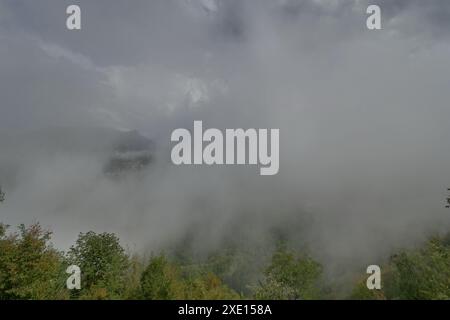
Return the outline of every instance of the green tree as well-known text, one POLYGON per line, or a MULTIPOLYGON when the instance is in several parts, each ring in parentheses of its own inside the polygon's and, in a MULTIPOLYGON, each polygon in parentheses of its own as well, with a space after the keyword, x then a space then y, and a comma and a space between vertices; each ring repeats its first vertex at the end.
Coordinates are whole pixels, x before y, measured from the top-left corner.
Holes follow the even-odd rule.
MULTIPOLYGON (((385 300, 386 298, 383 289, 379 290, 380 289, 372 289, 372 290, 367 288, 367 283, 366 283, 368 275, 366 277, 366 275, 359 278, 350 294, 349 299, 354 300, 385 300)), ((382 274, 382 279, 384 279, 384 277, 382 274)))
POLYGON ((206 299, 238 299, 239 295, 223 283, 219 277, 211 272, 200 273, 190 270, 186 272, 183 267, 169 261, 165 255, 159 255, 151 258, 147 267, 142 275, 141 282, 142 295, 143 299, 158 300, 183 299, 193 300, 206 299))
POLYGON ((158 256, 152 256, 148 264, 141 277, 141 286, 143 298, 149 300, 163 300, 176 299, 178 294, 182 289, 182 284, 180 280, 179 270, 174 265, 170 264, 165 255, 160 255, 158 256))
POLYGON ((416 299, 420 300, 437 299, 450 299, 450 245, 445 239, 434 237, 422 248, 408 251, 404 251, 392 257, 390 263, 391 271, 387 274, 385 282, 385 294, 390 299, 416 299))
POLYGON ((125 290, 122 297, 125 299, 129 299, 134 300, 142 298, 141 287, 141 279, 145 266, 144 262, 142 257, 137 254, 130 256, 128 269, 125 277, 126 285, 125 290))
POLYGON ((404 250, 392 256, 387 264, 382 267, 382 290, 368 290, 365 283, 366 277, 362 277, 356 284, 350 296, 351 299, 391 299, 414 300, 436 300, 441 299, 446 300, 450 299, 450 237, 445 238, 433 237, 422 247, 409 250, 404 250))
POLYGON ((316 299, 320 297, 320 293, 319 282, 322 271, 320 264, 316 262, 308 256, 298 256, 292 252, 287 251, 285 248, 280 248, 273 255, 271 263, 264 273, 265 278, 255 292, 255 298, 260 299, 292 300, 303 299, 316 299))
POLYGON ((189 277, 184 280, 183 295, 179 298, 183 299, 196 300, 232 300, 241 298, 236 292, 223 283, 221 279, 216 275, 210 272, 196 276, 189 277))
POLYGON ((126 285, 126 276, 129 265, 128 257, 121 246, 118 238, 115 234, 109 233, 105 233, 97 234, 91 231, 87 233, 80 233, 75 245, 71 247, 67 255, 68 261, 72 264, 79 266, 81 270, 81 291, 79 294, 80 299, 119 299, 123 293, 126 285))
POLYGON ((19 225, 19 232, 7 234, 8 225, 0 224, 0 299, 63 299, 68 298, 68 293, 65 287, 65 267, 62 254, 53 248, 50 243, 51 236, 51 232, 43 230, 40 225, 36 223, 27 228, 23 225, 19 225))

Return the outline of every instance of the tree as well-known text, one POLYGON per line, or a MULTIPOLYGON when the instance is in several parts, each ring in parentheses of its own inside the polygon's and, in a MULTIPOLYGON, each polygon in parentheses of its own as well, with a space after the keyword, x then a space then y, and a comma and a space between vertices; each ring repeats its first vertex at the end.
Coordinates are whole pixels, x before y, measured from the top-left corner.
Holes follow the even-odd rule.
POLYGON ((408 250, 404 250, 398 253, 394 254, 386 265, 382 267, 383 272, 382 276, 383 282, 382 290, 368 290, 363 279, 356 284, 350 296, 351 299, 390 299, 413 300, 436 300, 441 299, 446 300, 450 299, 450 235, 446 238, 433 237, 422 247, 408 250))
POLYGON ((122 294, 123 299, 129 299, 134 300, 142 298, 141 287, 141 277, 144 270, 145 265, 144 260, 141 256, 137 254, 133 254, 129 259, 129 263, 128 270, 126 274, 126 286, 123 295, 122 294))
POLYGON ((389 272, 386 278, 385 293, 389 299, 407 299, 430 300, 442 299, 446 300, 450 299, 450 245, 446 239, 434 237, 422 248, 408 251, 404 251, 392 257, 390 263, 391 272, 389 272))
POLYGON ((141 282, 142 295, 143 299, 158 300, 183 299, 193 300, 206 299, 238 299, 239 295, 234 291, 224 284, 220 278, 211 272, 201 273, 192 272, 184 270, 182 266, 169 262, 165 255, 159 255, 151 258, 147 267, 142 275, 141 282))
POLYGON ((210 272, 196 276, 188 277, 184 282, 184 290, 183 295, 180 299, 203 300, 232 300, 241 298, 236 292, 223 283, 221 279, 216 275, 210 272))
POLYGON ((141 278, 141 283, 142 295, 144 299, 153 300, 162 300, 177 299, 177 293, 182 290, 182 284, 179 279, 179 271, 175 266, 171 265, 164 255, 152 256, 147 267, 144 271, 141 278))
POLYGON ((256 290, 255 295, 256 299, 276 299, 281 300, 308 299, 317 299, 320 295, 320 291, 318 284, 322 271, 321 265, 307 256, 298 256, 293 253, 288 251, 284 248, 280 248, 273 255, 271 263, 264 273, 265 279, 256 290))
POLYGON ((383 290, 373 289, 368 289, 366 282, 367 280, 367 276, 369 275, 364 275, 359 278, 355 285, 350 294, 349 299, 354 300, 385 300, 386 298, 383 290))
POLYGON ((79 297, 83 299, 117 299, 121 297, 126 285, 126 274, 129 266, 128 257, 120 244, 117 236, 112 233, 105 233, 97 234, 91 231, 87 233, 80 233, 75 245, 71 247, 67 255, 68 261, 72 264, 79 266, 81 270, 81 284, 82 288, 79 297))
POLYGON ((68 293, 65 287, 65 267, 62 254, 53 248, 50 243, 51 236, 51 232, 43 230, 40 225, 36 223, 27 228, 23 225, 19 225, 19 232, 7 234, 8 225, 0 224, 0 299, 63 299, 68 298, 68 293))
POLYGON ((3 192, 1 186, 0 189, 0 202, 3 202, 5 199, 5 193, 3 192))

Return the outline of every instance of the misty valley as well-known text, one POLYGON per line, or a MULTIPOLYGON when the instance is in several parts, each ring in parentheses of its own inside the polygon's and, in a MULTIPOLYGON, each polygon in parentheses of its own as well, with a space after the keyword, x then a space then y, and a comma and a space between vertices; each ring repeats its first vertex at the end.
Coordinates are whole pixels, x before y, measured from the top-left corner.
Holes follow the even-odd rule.
MULTIPOLYGON (((189 0, 115 1, 0 0, 0 308, 13 305, 16 318, 20 310, 33 310, 34 303, 23 309, 8 300, 175 300, 178 307, 172 314, 182 317, 212 318, 223 315, 268 316, 279 312, 271 300, 292 300, 286 306, 297 300, 445 300, 450 302, 450 89, 450 1, 362 0, 189 0), (193 300, 225 300, 220 309, 193 300)), ((144 305, 151 314, 156 303, 147 301, 144 305)), ((294 311, 303 316, 301 306, 294 311)))

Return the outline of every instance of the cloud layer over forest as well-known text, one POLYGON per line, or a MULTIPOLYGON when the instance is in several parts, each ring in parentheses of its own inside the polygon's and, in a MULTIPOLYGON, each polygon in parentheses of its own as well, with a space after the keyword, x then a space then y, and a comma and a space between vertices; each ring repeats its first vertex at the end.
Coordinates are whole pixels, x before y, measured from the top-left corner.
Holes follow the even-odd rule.
MULTIPOLYGON (((307 244, 319 259, 338 264, 343 261, 370 260, 399 246, 420 241, 428 231, 449 230, 449 212, 444 209, 445 191, 450 185, 450 104, 450 1, 378 0, 382 13, 382 31, 369 31, 365 24, 368 1, 346 0, 263 0, 209 0, 101 1, 76 1, 82 9, 82 31, 70 32, 65 27, 65 8, 74 1, 45 0, 39 1, 1 0, 0 5, 0 144, 0 180, 7 192, 7 200, 0 208, 1 220, 9 224, 38 220, 55 231, 56 244, 63 247, 73 242, 78 232, 90 230, 117 232, 131 247, 156 249, 191 232, 197 236, 199 247, 217 247, 223 238, 238 229, 245 239, 260 239, 276 226, 289 226, 293 241, 300 245, 307 244), (255 167, 176 167, 170 164, 170 132, 177 127, 192 128, 193 120, 203 120, 204 126, 218 128, 280 128, 280 172, 277 176, 261 177, 255 167), (119 130, 138 130, 158 145, 155 163, 141 174, 113 180, 100 174, 106 155, 89 149, 72 153, 69 141, 66 149, 51 152, 44 142, 34 143, 33 133, 50 127, 69 128, 78 132, 91 128, 111 128, 119 130)), ((94 133, 85 140, 99 146, 105 142, 94 133)))

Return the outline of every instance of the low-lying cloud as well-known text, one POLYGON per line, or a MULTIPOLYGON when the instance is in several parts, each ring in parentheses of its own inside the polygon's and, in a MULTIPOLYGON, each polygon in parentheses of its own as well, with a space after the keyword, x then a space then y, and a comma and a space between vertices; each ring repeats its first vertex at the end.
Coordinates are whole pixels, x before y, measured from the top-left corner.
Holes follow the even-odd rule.
POLYGON ((367 1, 166 1, 134 1, 132 5, 117 1, 77 1, 82 9, 83 29, 75 32, 65 30, 65 1, 16 1, 0 2, 0 78, 2 149, 0 155, 0 178, 7 192, 7 200, 0 208, 1 220, 10 224, 38 220, 54 229, 56 245, 67 247, 81 230, 115 231, 129 244, 139 249, 158 249, 194 230, 201 248, 215 247, 240 224, 242 233, 252 239, 265 236, 273 227, 291 225, 292 241, 300 246, 307 243, 316 257, 331 264, 353 261, 372 261, 396 247, 419 242, 428 231, 448 231, 449 217, 443 202, 450 179, 448 164, 450 157, 450 90, 450 3, 446 1, 377 1, 382 10, 383 30, 369 32, 365 25, 367 1), (201 120, 209 128, 280 128, 280 170, 277 176, 261 177, 250 167, 176 167, 170 163, 170 133, 176 128, 191 128, 194 120, 201 120), (120 130, 136 129, 156 143, 156 158, 148 169, 116 180, 104 175, 102 169, 109 155, 105 140, 96 140, 96 133, 82 139, 90 146, 75 148, 76 142, 62 139, 63 148, 56 148, 53 139, 34 141, 28 132, 57 126, 83 132, 85 127, 108 127, 120 130))

